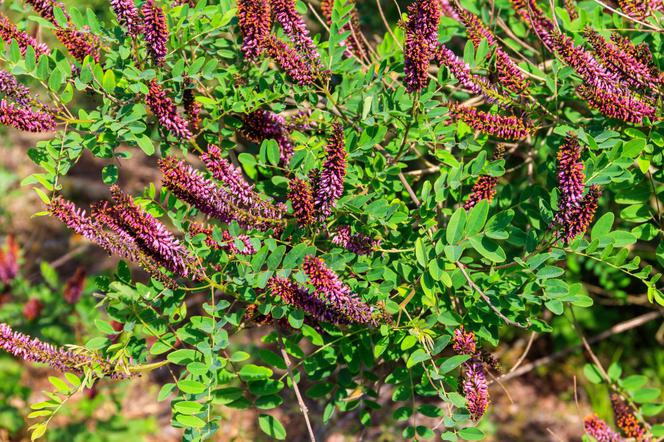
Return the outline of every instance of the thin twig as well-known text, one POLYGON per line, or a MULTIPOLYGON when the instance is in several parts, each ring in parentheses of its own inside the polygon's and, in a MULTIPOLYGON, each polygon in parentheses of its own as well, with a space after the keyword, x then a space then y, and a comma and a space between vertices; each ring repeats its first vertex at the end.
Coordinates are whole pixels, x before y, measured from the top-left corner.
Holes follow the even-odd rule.
POLYGON ((509 371, 508 373, 511 373, 517 369, 522 363, 524 361, 530 350, 537 334, 536 332, 532 332, 530 336, 529 340, 523 353, 514 365, 509 371))
POLYGON ((512 320, 506 317, 497 307, 493 305, 490 299, 474 282, 470 277, 466 271, 465 266, 461 262, 457 261, 456 264, 459 268, 469 284, 482 298, 487 304, 496 314, 501 319, 507 324, 516 327, 524 329, 528 327, 527 325, 523 325, 512 320))
POLYGON ((312 426, 308 414, 308 409, 301 395, 296 381, 292 372, 290 359, 285 349, 281 332, 279 331, 277 322, 275 318, 274 323, 274 327, 277 333, 279 344, 281 354, 286 364, 288 375, 291 381, 300 409, 302 413, 310 436, 311 442, 316 442, 316 440, 312 426))

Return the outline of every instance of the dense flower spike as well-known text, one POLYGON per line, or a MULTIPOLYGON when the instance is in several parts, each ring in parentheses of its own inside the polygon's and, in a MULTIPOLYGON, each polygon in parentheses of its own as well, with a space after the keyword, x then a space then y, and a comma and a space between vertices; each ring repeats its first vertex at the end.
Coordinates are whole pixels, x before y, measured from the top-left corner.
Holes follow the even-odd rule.
POLYGON ((612 43, 616 45, 619 50, 624 52, 637 60, 641 63, 650 67, 653 73, 653 76, 662 76, 661 72, 658 71, 656 66, 653 63, 653 57, 648 45, 644 42, 636 45, 627 37, 621 36, 620 34, 613 32, 610 37, 612 43))
POLYGON ((555 46, 552 37, 551 33, 555 30, 555 26, 553 22, 547 18, 537 4, 535 0, 510 0, 517 14, 528 24, 537 36, 549 50, 553 50, 555 46))
POLYGON ((37 57, 50 54, 50 49, 45 44, 37 42, 37 40, 25 32, 18 30, 15 24, 2 14, 0 14, 0 38, 8 44, 11 44, 12 41, 16 41, 19 47, 21 54, 24 55, 28 47, 32 47, 34 50, 37 57))
POLYGON ((194 94, 194 90, 190 88, 184 89, 182 102, 189 125, 191 132, 195 133, 199 131, 200 129, 201 118, 200 114, 202 107, 201 103, 195 100, 194 94))
POLYGON ((457 56, 448 48, 441 44, 436 52, 435 59, 441 64, 446 66, 450 72, 459 82, 462 87, 475 94, 486 96, 490 101, 502 101, 501 95, 496 91, 494 86, 485 78, 472 74, 469 66, 461 59, 457 56))
POLYGON ((90 56, 97 64, 100 60, 100 42, 99 37, 89 32, 79 30, 71 28, 57 28, 54 32, 57 37, 75 59, 82 63, 86 56, 90 56))
POLYGON ((290 129, 284 118, 270 111, 260 109, 243 117, 243 125, 241 131, 243 135, 253 142, 260 143, 264 140, 269 139, 274 139, 280 147, 280 158, 283 163, 288 164, 294 152, 294 148, 290 138, 290 129))
POLYGON ((314 206, 320 219, 324 219, 330 216, 332 209, 336 206, 336 202, 343 194, 344 180, 346 173, 347 155, 345 147, 343 126, 339 123, 334 123, 332 127, 332 132, 328 140, 326 148, 326 158, 319 175, 312 183, 314 191, 314 206))
POLYGON ((25 0, 25 3, 29 4, 40 16, 54 24, 58 25, 58 24, 55 18, 54 9, 57 8, 61 9, 65 15, 68 21, 69 17, 66 13, 65 9, 64 4, 58 1, 54 0, 25 0))
POLYGON ((312 225, 316 220, 313 195, 311 187, 308 182, 305 181, 298 178, 292 178, 289 183, 289 187, 288 198, 292 205, 295 218, 300 226, 312 225))
MULTIPOLYGON (((583 196, 584 190, 585 175, 583 171, 584 165, 581 159, 581 152, 582 150, 577 138, 573 135, 568 135, 559 149, 557 156, 558 164, 557 171, 560 193, 559 207, 561 211, 560 214, 569 214, 568 211, 577 207, 583 196)), ((561 218, 560 223, 565 222, 561 218)))
MULTIPOLYGON (((355 0, 349 0, 349 2, 353 7, 350 12, 350 20, 338 31, 341 33, 346 32, 350 32, 350 36, 340 44, 347 47, 345 54, 347 57, 354 56, 360 59, 366 58, 366 53, 363 41, 362 43, 359 17, 356 6, 355 0)), ((334 0, 321 0, 321 9, 328 25, 332 25, 332 13, 334 2, 334 0)))
POLYGON ((197 279, 202 276, 197 270, 198 264, 195 258, 166 228, 163 224, 135 203, 132 197, 122 191, 118 186, 114 184, 111 188, 111 193, 115 204, 110 208, 110 212, 121 228, 131 234, 145 251, 166 268, 176 274, 187 276, 192 272, 197 279))
POLYGON ((651 440, 637 419, 631 406, 625 403, 619 395, 615 393, 611 395, 611 401, 614 413, 616 424, 628 438, 632 438, 637 442, 646 442, 651 440))
POLYGON ((275 60, 275 61, 295 83, 304 86, 314 83, 316 76, 310 65, 292 48, 288 44, 274 36, 270 36, 266 41, 266 53, 275 60))
POLYGON ((166 21, 166 17, 162 8, 157 5, 154 0, 146 0, 142 8, 143 17, 144 21, 143 26, 143 35, 148 47, 148 51, 157 64, 161 65, 164 61, 167 51, 167 43, 169 36, 169 31, 166 21))
POLYGON ((496 194, 496 188, 498 180, 497 177, 486 175, 480 175, 473 187, 470 195, 464 206, 465 210, 469 210, 478 204, 482 200, 492 201, 496 194))
POLYGON ((76 207, 73 203, 59 196, 51 200, 48 208, 50 213, 62 221, 70 229, 101 247, 109 254, 118 256, 137 263, 156 279, 161 281, 170 287, 176 287, 175 282, 168 276, 160 270, 154 259, 142 251, 132 236, 117 226, 111 216, 100 208, 96 209, 93 218, 88 217, 84 211, 76 207), (105 221, 109 221, 105 225, 111 230, 104 230, 105 221))
POLYGON ((517 140, 522 139, 528 136, 531 130, 530 124, 525 124, 523 120, 515 116, 504 116, 488 112, 481 111, 475 108, 462 106, 452 103, 449 105, 451 118, 458 121, 459 120, 463 121, 475 130, 501 139, 510 140, 517 140))
POLYGON ((374 240, 370 237, 361 233, 357 233, 353 234, 351 231, 351 227, 347 225, 340 225, 332 235, 331 239, 332 243, 339 245, 349 251, 358 255, 367 255, 373 252, 379 245, 381 241, 374 240))
POLYGON ((161 125, 167 130, 177 137, 183 140, 191 138, 192 134, 189 129, 187 121, 180 116, 174 103, 156 79, 152 79, 150 83, 149 91, 146 97, 146 103, 157 117, 161 125))
POLYGON ((66 281, 65 286, 63 293, 63 297, 68 304, 76 304, 79 300, 83 292, 84 287, 86 278, 86 270, 82 267, 78 267, 73 275, 66 281))
POLYGON ((652 14, 656 10, 664 11, 664 3, 660 0, 618 0, 618 3, 623 12, 635 19, 639 20, 643 20, 652 14))
POLYGON ((286 34, 293 43, 298 52, 317 67, 320 63, 320 56, 317 48, 310 36, 309 31, 303 19, 295 8, 295 0, 271 0, 272 13, 275 19, 282 27, 286 34))
MULTIPOLYGON (((484 38, 495 51, 495 67, 498 74, 499 83, 512 92, 519 93, 527 87, 527 82, 525 76, 499 44, 493 34, 476 15, 459 7, 458 12, 460 19, 466 27, 467 34, 476 49, 484 38)), ((490 52, 487 57, 491 56, 490 52)))
POLYGON ((21 106, 27 106, 32 100, 30 90, 19 82, 12 74, 4 70, 0 70, 0 93, 4 94, 5 98, 9 99, 21 106))
POLYGON ((123 378, 128 376, 123 372, 115 368, 111 362, 102 359, 94 355, 79 353, 54 346, 13 330, 10 326, 4 323, 0 323, 0 348, 17 357, 24 359, 25 361, 46 364, 57 370, 64 372, 72 372, 82 374, 86 368, 114 378, 123 378))
POLYGON ((577 9, 575 0, 564 0, 564 6, 571 20, 575 20, 579 18, 579 14, 577 9))
POLYGON ((644 119, 657 120, 656 109, 648 100, 638 98, 627 91, 613 91, 590 87, 582 85, 576 89, 580 96, 585 99, 590 107, 597 110, 606 116, 634 124, 642 124, 644 119))
POLYGON ((270 279, 268 283, 268 287, 271 293, 275 296, 281 297, 285 303, 300 309, 318 321, 329 322, 338 325, 345 325, 353 322, 344 312, 325 302, 325 300, 304 288, 287 279, 275 276, 270 279))
POLYGON ((238 0, 237 5, 237 14, 239 25, 243 39, 242 50, 246 58, 250 60, 256 59, 264 50, 270 34, 271 24, 271 10, 269 0, 238 0))
POLYGON ((247 199, 241 195, 235 195, 206 178, 201 173, 184 162, 171 157, 160 160, 159 166, 162 172, 162 184, 177 197, 195 207, 202 212, 223 222, 237 221, 241 227, 262 230, 268 230, 272 228, 279 230, 283 227, 283 215, 286 209, 281 205, 273 205, 257 197, 247 199))
POLYGON ((12 234, 6 237, 6 248, 0 248, 0 281, 5 285, 10 284, 18 274, 19 266, 18 260, 19 258, 20 249, 12 234))
POLYGON ((309 255, 305 257, 303 268, 315 290, 316 294, 346 316, 350 322, 361 324, 369 324, 373 323, 372 314, 372 307, 366 304, 343 283, 334 272, 327 267, 322 259, 309 255))
POLYGON ((441 14, 440 0, 417 0, 408 6, 408 20, 406 26, 406 39, 404 47, 404 67, 406 78, 405 82, 407 91, 413 93, 421 90, 428 85, 428 71, 430 63, 435 53, 438 42, 438 26, 441 14))
POLYGON ((462 326, 455 330, 452 342, 454 351, 458 354, 471 356, 472 357, 463 363, 463 388, 471 418, 476 421, 480 420, 487 410, 489 402, 488 384, 481 355, 477 348, 474 332, 466 332, 462 326))
POLYGON ((454 5, 448 0, 439 0, 442 15, 452 18, 458 21, 462 20, 461 19, 454 5))
POLYGON ((0 125, 5 125, 13 127, 19 130, 30 132, 46 132, 54 130, 56 125, 55 119, 50 113, 38 111, 34 111, 27 107, 20 107, 13 103, 9 103, 4 99, 0 101, 0 125))
POLYGON ((593 46, 595 52, 603 64, 609 69, 620 76, 622 80, 627 81, 632 87, 643 88, 656 88, 661 85, 661 79, 653 75, 651 68, 648 64, 643 63, 633 55, 623 50, 615 44, 604 39, 600 34, 589 27, 585 27, 584 34, 589 43, 593 46))
POLYGON ((560 222, 560 230, 556 236, 568 245, 574 238, 585 233, 593 220, 597 209, 599 198, 601 194, 601 189, 598 185, 593 185, 583 199, 579 202, 578 207, 569 210, 559 218, 563 222, 560 222))
POLYGON ((127 28, 128 34, 133 37, 137 37, 142 31, 142 20, 140 16, 134 0, 110 0, 110 4, 117 18, 119 24, 127 28))
POLYGON ((593 437, 598 442, 622 442, 622 438, 609 427, 607 423, 600 419, 595 415, 589 415, 584 420, 584 427, 586 434, 593 437))

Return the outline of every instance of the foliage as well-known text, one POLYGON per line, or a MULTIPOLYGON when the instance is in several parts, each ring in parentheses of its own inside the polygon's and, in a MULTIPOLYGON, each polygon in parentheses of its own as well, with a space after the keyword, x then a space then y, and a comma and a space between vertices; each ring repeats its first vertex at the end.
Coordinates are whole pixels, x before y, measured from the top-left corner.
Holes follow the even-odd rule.
MULTIPOLYGON (((206 440, 221 428, 220 407, 259 409, 258 427, 276 440, 289 437, 274 411, 294 392, 300 402, 321 404, 322 416, 303 415, 327 425, 343 413, 353 413, 363 426, 371 426, 377 409, 389 408, 405 439, 479 440, 485 437, 470 394, 482 389, 469 373, 489 371, 491 359, 478 349, 497 347, 504 337, 522 329, 548 334, 557 318, 565 318, 582 335, 574 313, 596 307, 586 283, 591 281, 621 302, 629 291, 646 294, 651 306, 664 305, 660 268, 664 261, 662 81, 644 89, 642 82, 664 66, 661 10, 634 20, 593 2, 581 2, 570 10, 533 2, 496 0, 492 13, 476 1, 461 1, 500 37, 474 36, 458 19, 440 15, 438 2, 415 1, 400 27, 395 20, 370 46, 358 37, 355 4, 338 0, 324 3, 329 26, 310 40, 297 17, 308 13, 307 4, 272 0, 275 22, 264 36, 250 19, 267 20, 266 15, 251 16, 250 0, 142 4, 146 37, 129 33, 113 19, 101 21, 92 10, 55 6, 51 14, 22 14, 63 43, 37 58, 34 48, 10 39, 2 56, 6 70, 43 90, 46 107, 35 100, 32 112, 52 115, 58 130, 27 153, 42 170, 22 180, 39 194, 48 210, 76 232, 145 269, 148 275, 122 260, 114 275, 96 278, 100 309, 107 318, 96 322, 99 333, 87 342, 87 351, 116 367, 110 372, 89 369, 53 383, 57 392, 49 402, 33 405, 33 438, 45 433, 52 414, 83 385, 92 386, 99 377, 148 372, 169 363, 174 379, 163 385, 157 400, 171 400, 173 427, 184 428, 184 440, 206 440), (187 163, 160 162, 164 183, 151 183, 135 199, 113 187, 113 203, 97 204, 88 219, 66 206, 67 178, 86 151, 107 161, 99 179, 109 186, 122 181, 123 165, 143 156, 183 160, 187 163), (587 26, 607 37, 616 27, 652 57, 651 72, 635 79, 621 71, 615 58, 603 58, 583 31, 587 26), (583 174, 563 170, 562 146, 579 150, 569 167, 580 164, 583 174), (477 339, 478 352, 458 351, 459 330, 477 339), (263 327, 261 342, 246 344, 243 333, 251 327, 263 327), (523 3, 543 17, 518 15, 523 3), (605 74, 615 89, 595 87, 605 74), (458 105, 482 107, 463 113, 458 105)), ((604 383, 632 407, 645 431, 662 437, 662 426, 650 424, 661 411, 661 392, 639 374, 624 377, 616 363, 606 371, 597 364, 583 368, 590 383, 604 383)), ((43 298, 51 297, 59 281, 45 265, 43 298)), ((9 117, 5 123, 32 130, 9 117)))

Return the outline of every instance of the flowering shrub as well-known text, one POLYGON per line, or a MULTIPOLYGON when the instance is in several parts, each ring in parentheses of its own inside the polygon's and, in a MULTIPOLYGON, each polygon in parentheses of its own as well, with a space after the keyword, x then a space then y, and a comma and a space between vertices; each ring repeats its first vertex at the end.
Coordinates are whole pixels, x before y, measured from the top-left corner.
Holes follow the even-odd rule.
MULTIPOLYGON (((277 440, 288 437, 278 418, 269 413, 294 393, 312 441, 317 438, 314 428, 348 412, 368 427, 380 407, 391 410, 404 439, 482 440, 482 418, 491 407, 489 385, 499 374, 491 350, 513 331, 551 332, 552 316, 566 317, 584 337, 573 313, 594 305, 581 273, 590 273, 619 298, 628 285, 646 293, 650 304, 664 306, 659 267, 664 261, 663 191, 664 135, 662 2, 619 2, 621 10, 596 2, 554 4, 532 0, 496 0, 491 12, 475 1, 414 0, 398 23, 385 20, 385 33, 376 41, 365 38, 356 4, 342 0, 317 5, 289 0, 109 1, 115 20, 102 23, 90 9, 66 8, 56 1, 24 1, 24 15, 0 16, 0 37, 5 41, 4 70, 0 75, 0 123, 25 131, 50 133, 28 152, 41 171, 23 180, 42 197, 45 214, 122 261, 113 277, 96 278, 101 307, 109 322, 99 321, 102 334, 76 350, 56 347, 0 323, 0 347, 14 355, 65 371, 67 381, 52 381, 61 395, 36 405, 33 439, 44 435, 53 416, 76 391, 105 377, 118 381, 167 366, 173 381, 165 383, 155 400, 171 400, 173 426, 184 429, 184 440, 207 440, 223 426, 221 407, 256 408, 260 429, 277 440), (67 192, 67 177, 86 151, 107 161, 100 178, 109 188, 109 199, 80 208, 67 192), (117 184, 125 164, 140 156, 154 157, 162 179, 134 196, 117 184), (60 42, 46 45, 27 32, 29 17, 60 42), (261 328, 261 342, 239 347, 246 328, 261 328), (319 403, 317 417, 307 407, 319 403)), ((590 382, 605 383, 612 394, 617 429, 594 415, 585 420, 586 433, 598 440, 650 440, 664 433, 649 417, 661 412, 660 391, 622 378, 619 365, 604 368, 583 337, 591 362, 584 370, 590 382)), ((14 271, 2 258, 0 273, 3 283, 14 271)), ((40 305, 32 303, 25 316, 39 317, 40 305)))

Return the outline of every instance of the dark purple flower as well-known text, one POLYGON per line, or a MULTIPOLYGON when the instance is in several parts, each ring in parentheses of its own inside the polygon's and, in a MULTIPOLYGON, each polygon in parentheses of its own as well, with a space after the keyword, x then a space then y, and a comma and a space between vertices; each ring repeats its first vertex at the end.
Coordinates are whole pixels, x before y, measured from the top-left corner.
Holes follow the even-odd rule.
POLYGON ((461 19, 457 11, 457 8, 448 0, 439 0, 440 5, 441 9, 442 15, 452 18, 458 21, 462 20, 461 19))
POLYGON ((31 94, 29 89, 20 83, 18 81, 12 74, 4 70, 0 70, 0 93, 4 94, 6 99, 10 99, 20 106, 28 106, 32 100, 31 94))
POLYGON ((316 320, 319 321, 329 322, 338 325, 344 325, 354 323, 344 312, 336 308, 314 293, 309 292, 306 288, 299 286, 295 283, 287 279, 275 276, 269 280, 268 286, 273 296, 282 298, 283 302, 302 310, 316 320))
POLYGON ((492 201, 496 194, 497 178, 489 175, 480 175, 473 187, 470 195, 464 206, 465 210, 469 210, 483 200, 492 201))
POLYGON ((142 8, 143 17, 144 21, 142 30, 150 54, 156 63, 160 66, 164 61, 167 52, 167 44, 169 36, 169 32, 165 14, 162 8, 155 4, 155 0, 146 0, 142 8))
POLYGON ((274 139, 280 147, 280 158, 283 163, 288 164, 294 152, 294 148, 290 138, 290 128, 283 117, 267 110, 259 109, 243 117, 243 125, 241 131, 243 135, 252 141, 259 143, 267 139, 274 139))
POLYGON ((639 422, 632 407, 626 403, 618 394, 615 393, 610 396, 616 424, 627 438, 632 438, 637 442, 650 442, 651 439, 639 422))
POLYGON ((475 336, 473 332, 466 332, 464 327, 460 325, 460 327, 454 330, 453 340, 452 338, 453 349, 457 354, 464 355, 474 355, 477 353, 477 349, 475 336))
POLYGON ((474 332, 466 332, 462 326, 455 330, 452 342, 454 351, 458 354, 471 356, 472 357, 463 363, 463 388, 467 403, 467 407, 471 415, 472 419, 476 421, 481 419, 489 405, 489 400, 488 385, 480 350, 478 352, 474 332))
POLYGON ((111 6, 117 18, 119 24, 127 28, 128 34, 133 37, 138 36, 142 31, 142 20, 140 16, 134 0, 110 0, 111 6))
POLYGON ((24 31, 20 31, 13 22, 3 15, 0 14, 0 38, 8 44, 11 44, 12 41, 16 41, 19 47, 21 54, 24 55, 28 47, 33 47, 37 58, 41 56, 50 54, 50 50, 48 46, 43 43, 40 43, 35 39, 24 31))
POLYGON ((56 125, 54 117, 50 113, 38 111, 34 111, 27 107, 20 107, 13 103, 9 103, 4 99, 0 101, 0 124, 10 126, 22 131, 33 132, 46 132, 54 130, 56 125))
POLYGON ((182 102, 189 125, 190 130, 195 133, 199 131, 200 129, 201 118, 200 114, 202 107, 201 103, 195 100, 194 91, 191 87, 184 90, 183 95, 182 102))
POLYGON ((286 73, 294 82, 302 86, 314 83, 316 76, 310 64, 300 56, 297 51, 292 48, 286 43, 275 36, 270 36, 266 41, 266 53, 275 60, 275 61, 286 73))
POLYGON ((316 220, 313 195, 311 187, 308 182, 298 178, 292 178, 289 183, 289 189, 288 198, 291 202, 294 215, 300 226, 305 226, 313 224, 316 220))
POLYGON ((189 228, 189 232, 191 235, 204 234, 206 237, 205 242, 211 249, 218 250, 222 249, 231 254, 248 255, 256 254, 256 250, 251 242, 249 236, 244 234, 240 234, 234 237, 227 231, 222 231, 222 244, 218 243, 213 237, 213 228, 210 226, 197 223, 192 223, 189 228), (236 240, 243 244, 240 249, 235 242, 236 240))
POLYGON ((622 442, 622 438, 609 427, 608 424, 593 414, 588 416, 584 419, 584 427, 586 434, 594 438, 598 442, 622 442))
POLYGON ((578 87, 577 91, 581 97, 585 99, 588 105, 592 108, 597 110, 606 116, 624 121, 633 124, 642 124, 645 117, 653 121, 657 120, 657 110, 647 98, 639 98, 627 90, 609 90, 601 88, 592 87, 584 84, 578 87))
POLYGON ((374 240, 370 237, 361 233, 357 233, 353 234, 351 231, 351 227, 347 225, 340 225, 332 235, 331 238, 331 242, 342 247, 349 251, 358 255, 367 255, 371 253, 379 246, 380 242, 379 240, 374 240))
POLYGON ((98 36, 86 31, 81 31, 71 28, 56 28, 54 32, 57 37, 75 59, 82 63, 86 56, 90 56, 97 64, 100 60, 100 41, 98 36))
POLYGON ((298 52, 306 58, 309 63, 313 63, 315 69, 319 67, 320 63, 320 56, 317 48, 310 36, 309 31, 303 19, 295 8, 295 0, 271 0, 272 13, 277 22, 281 25, 285 33, 293 43, 298 52))
POLYGON ((664 11, 664 3, 660 0, 618 0, 619 5, 623 12, 633 18, 639 20, 643 20, 645 19, 656 11, 664 11))
POLYGON ((35 321, 40 317, 44 307, 44 305, 42 301, 36 298, 30 298, 24 305, 22 311, 23 317, 29 322, 35 321))
POLYGON ((558 163, 557 172, 560 192, 559 207, 562 214, 569 214, 570 209, 576 208, 583 196, 584 190, 585 175, 583 171, 584 165, 581 159, 581 147, 576 137, 569 134, 560 147, 557 155, 558 163))
POLYGON ((525 23, 529 24, 531 28, 537 36, 549 50, 553 50, 555 46, 552 37, 552 32, 555 31, 555 26, 553 22, 547 18, 537 4, 535 0, 510 0, 515 10, 525 23))
POLYGON ((265 50, 269 37, 272 24, 271 17, 271 9, 269 0, 238 0, 237 5, 237 14, 239 25, 243 39, 242 50, 246 58, 250 60, 256 59, 265 50))
POLYGON ((461 120, 477 131, 499 138, 507 140, 519 140, 527 137, 532 129, 531 125, 524 123, 524 120, 512 115, 508 116, 503 116, 498 114, 482 111, 472 107, 466 107, 452 103, 449 105, 450 115, 453 120, 461 120))
POLYGON ((149 91, 146 97, 146 102, 151 110, 157 117, 161 125, 167 130, 180 139, 187 140, 193 136, 189 129, 187 121, 178 114, 176 106, 159 83, 153 79, 150 83, 149 91))
POLYGON ((314 191, 314 207, 320 220, 324 219, 330 216, 332 208, 336 206, 336 201, 343 195, 344 185, 344 179, 346 174, 347 156, 345 148, 344 133, 341 123, 334 123, 332 127, 332 132, 328 140, 326 148, 326 158, 320 172, 315 179, 311 181, 312 187, 314 191))
POLYGON ((406 78, 405 82, 407 91, 411 93, 419 91, 426 87, 428 83, 428 71, 430 63, 435 54, 438 41, 438 26, 441 14, 441 8, 440 0, 417 0, 408 6, 408 20, 406 24, 406 39, 404 47, 404 67, 406 78))
POLYGON ((372 314, 373 308, 366 304, 342 282, 336 274, 326 266, 322 259, 310 255, 305 257, 303 267, 304 270, 314 288, 315 294, 324 300, 335 309, 343 313, 351 322, 361 324, 369 324, 373 323, 372 314))
POLYGON ((572 21, 575 20, 579 18, 579 14, 574 0, 564 0, 564 6, 569 16, 572 21))
POLYGON ((588 192, 578 204, 578 206, 567 210, 562 214, 556 214, 556 220, 560 228, 556 235, 557 238, 568 244, 578 236, 585 233, 593 220, 598 206, 598 200, 601 194, 601 189, 598 185, 593 185, 588 192))
POLYGON ((458 57, 446 46, 441 44, 438 48, 436 53, 435 58, 439 63, 447 67, 452 75, 457 79, 462 87, 474 94, 483 95, 491 101, 500 102, 506 100, 486 78, 472 74, 470 68, 463 60, 458 57))
POLYGON ((0 348, 15 356, 30 362, 46 364, 59 371, 83 374, 86 368, 114 378, 126 378, 128 374, 116 368, 112 363, 93 354, 72 351, 57 347, 13 330, 10 326, 4 323, 0 323, 0 348))

